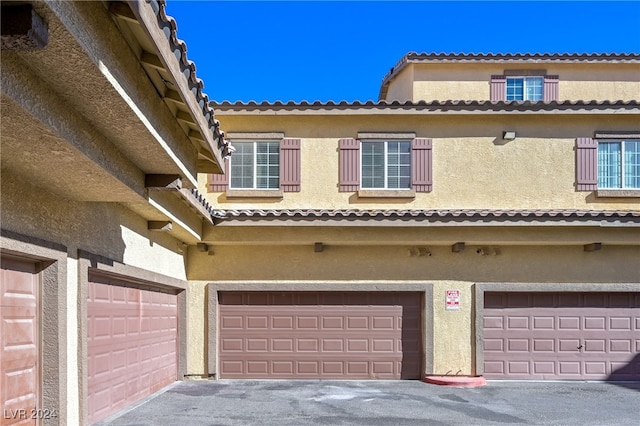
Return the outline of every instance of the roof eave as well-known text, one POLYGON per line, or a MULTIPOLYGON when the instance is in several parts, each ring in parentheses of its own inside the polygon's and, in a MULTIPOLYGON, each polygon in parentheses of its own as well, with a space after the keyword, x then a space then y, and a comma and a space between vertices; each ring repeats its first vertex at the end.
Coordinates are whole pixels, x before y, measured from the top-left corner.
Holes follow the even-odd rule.
POLYGON ((513 209, 509 210, 491 209, 457 209, 409 210, 357 210, 353 209, 335 210, 318 209, 280 210, 219 210, 213 211, 214 222, 219 226, 313 226, 317 224, 343 226, 514 226, 559 226, 640 227, 640 210, 582 210, 560 209, 553 210, 539 209, 513 209))
POLYGON ((346 114, 361 115, 382 114, 386 115, 429 114, 458 114, 462 115, 475 114, 556 114, 560 113, 569 114, 640 114, 640 101, 563 101, 541 102, 519 101, 436 101, 428 102, 424 101, 412 102, 387 101, 375 102, 367 102, 330 102, 324 103, 294 102, 230 103, 226 102, 213 104, 219 115, 280 115, 284 113, 290 115, 342 115, 346 114))
MULTIPOLYGON (((215 117, 214 110, 210 107, 208 96, 202 92, 203 82, 195 76, 195 64, 186 58, 186 45, 181 41, 177 39, 177 27, 174 20, 165 14, 165 2, 156 0, 145 2, 131 1, 127 2, 135 18, 151 42, 156 47, 156 52, 151 52, 157 57, 158 63, 153 66, 160 66, 170 77, 167 82, 169 85, 163 98, 168 99, 172 102, 182 103, 190 115, 190 122, 196 126, 198 131, 187 134, 198 150, 200 160, 197 168, 199 172, 224 172, 224 157, 229 154, 228 145, 224 139, 224 133, 215 117), (175 91, 180 96, 176 100, 175 91), (178 57, 175 52, 179 53, 178 57)), ((114 7, 119 3, 115 3, 110 6, 113 14, 114 7)), ((184 119, 184 117, 176 117, 176 120, 184 119)), ((149 67, 142 66, 148 72, 149 67)))

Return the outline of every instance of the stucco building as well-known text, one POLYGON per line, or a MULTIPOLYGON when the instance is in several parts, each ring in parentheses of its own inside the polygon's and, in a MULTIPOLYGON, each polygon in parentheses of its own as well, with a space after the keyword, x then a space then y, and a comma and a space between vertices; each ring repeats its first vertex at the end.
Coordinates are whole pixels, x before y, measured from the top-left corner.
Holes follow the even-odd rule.
POLYGON ((379 102, 217 103, 213 105, 236 151, 229 161, 227 175, 200 175, 200 187, 216 210, 215 226, 207 226, 203 238, 209 250, 191 253, 188 260, 189 278, 203 282, 191 285, 193 300, 208 309, 208 372, 219 377, 420 378, 426 375, 481 375, 490 379, 523 379, 636 380, 640 377, 640 86, 640 57, 636 54, 408 54, 383 78, 379 102))
POLYGON ((602 55, 458 55, 408 54, 384 77, 378 102, 211 104, 162 1, 126 2, 40 2, 2 5, 1 189, 0 398, 3 423, 86 424, 98 421, 172 382, 186 378, 298 378, 419 379, 426 375, 458 375, 509 378, 632 380, 640 379, 640 125, 640 57, 636 54, 602 55))
POLYGON ((185 267, 187 247, 202 240, 204 224, 212 222, 209 207, 196 190, 198 173, 221 173, 229 149, 184 46, 176 37, 176 23, 166 15, 162 2, 64 2, 2 3, 1 114, 1 270, 0 424, 89 424, 183 377, 187 370, 186 348, 188 275, 185 267))

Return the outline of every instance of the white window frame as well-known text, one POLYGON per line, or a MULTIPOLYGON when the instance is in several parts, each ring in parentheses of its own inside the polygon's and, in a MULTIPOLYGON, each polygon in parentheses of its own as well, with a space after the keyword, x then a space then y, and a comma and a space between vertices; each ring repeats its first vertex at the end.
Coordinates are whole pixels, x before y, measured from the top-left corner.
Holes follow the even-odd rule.
POLYGON ((531 101, 535 102, 544 100, 544 76, 506 76, 505 83, 505 101, 531 101), (509 80, 522 80, 522 99, 508 99, 509 95, 509 80), (527 99, 527 93, 528 81, 531 80, 540 81, 541 85, 540 84, 541 90, 539 99, 527 99))
POLYGON ((253 149, 252 154, 252 183, 251 187, 237 187, 233 185, 233 166, 234 156, 231 156, 230 160, 229 175, 229 189, 234 190, 246 190, 269 191, 280 189, 280 175, 281 161, 279 149, 280 149, 280 141, 276 140, 234 140, 234 146, 238 146, 240 144, 252 144, 253 149), (278 150, 278 185, 275 187, 258 188, 257 186, 258 172, 258 164, 257 159, 258 155, 257 148, 258 144, 266 144, 271 143, 276 145, 278 150))
POLYGON ((360 188, 364 190, 388 190, 401 191, 405 190, 409 191, 412 189, 411 184, 412 173, 411 168, 412 167, 411 160, 412 155, 411 148, 411 141, 403 139, 394 140, 378 139, 370 139, 366 140, 361 140, 360 157, 360 168, 359 172, 360 178, 360 188), (388 167, 389 159, 388 144, 391 143, 407 143, 409 148, 409 175, 408 173, 409 183, 408 187, 389 187, 389 182, 388 167), (384 187, 364 187, 364 174, 363 172, 364 164, 363 158, 364 156, 364 145, 368 143, 383 143, 384 149, 384 158, 383 173, 384 187))
POLYGON ((636 187, 632 186, 626 186, 626 145, 629 143, 640 143, 640 140, 636 139, 613 139, 609 140, 598 140, 597 159, 598 169, 598 189, 609 190, 640 190, 640 185, 636 187), (612 187, 608 186, 602 186, 601 181, 600 146, 606 144, 620 144, 620 161, 617 165, 620 171, 619 178, 620 182, 620 186, 616 186, 612 187))

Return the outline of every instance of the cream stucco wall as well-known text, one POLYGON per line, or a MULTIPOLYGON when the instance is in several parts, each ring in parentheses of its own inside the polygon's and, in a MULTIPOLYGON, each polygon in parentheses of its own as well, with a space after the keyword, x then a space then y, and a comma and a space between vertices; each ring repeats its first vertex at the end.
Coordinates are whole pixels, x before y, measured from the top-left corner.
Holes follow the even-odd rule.
POLYGON ((448 64, 410 64, 397 75, 389 84, 387 100, 419 101, 450 100, 490 100, 490 80, 492 75, 503 75, 505 71, 528 70, 539 70, 551 75, 559 75, 559 100, 636 100, 640 98, 640 64, 564 64, 550 63, 512 64, 470 63, 448 64))
MULTIPOLYGON (((425 283, 432 286, 433 299, 425 301, 426 305, 424 315, 432 311, 434 320, 424 329, 424 340, 432 349, 433 365, 428 374, 475 374, 475 325, 474 284, 485 282, 514 283, 539 283, 544 289, 545 283, 557 290, 559 283, 592 283, 595 290, 601 287, 605 292, 607 283, 629 283, 640 291, 640 271, 636 266, 640 253, 639 246, 607 246, 600 251, 591 253, 584 251, 582 245, 533 245, 490 246, 486 254, 478 254, 477 250, 483 247, 469 245, 460 253, 452 253, 449 245, 423 243, 432 256, 410 256, 409 246, 401 243, 382 245, 331 244, 328 240, 323 252, 315 253, 312 243, 291 245, 286 243, 290 236, 284 231, 282 241, 275 241, 271 244, 252 244, 250 233, 262 234, 265 228, 259 227, 254 230, 244 228, 245 242, 233 244, 211 244, 211 253, 191 252, 188 265, 192 282, 190 300, 190 374, 206 374, 205 341, 211 347, 217 337, 214 330, 208 330, 202 315, 206 315, 206 296, 201 284, 206 280, 256 284, 254 289, 287 284, 289 290, 304 291, 317 291, 320 282, 325 286, 335 282, 346 289, 353 290, 364 283, 369 291, 377 290, 377 283, 385 282, 386 290, 393 289, 395 282, 399 290, 407 283, 425 283), (445 307, 445 290, 461 290, 461 310, 448 312, 445 307)), ((474 229, 460 229, 458 237, 474 240, 474 229)), ((342 228, 341 233, 353 236, 355 241, 362 230, 342 228)), ((310 228, 295 228, 295 233, 304 235, 314 231, 310 228)), ((378 231, 373 227, 366 230, 373 240, 378 231)), ((315 228, 322 235, 323 228, 315 228)))
POLYGON ((384 99, 388 101, 404 101, 413 99, 413 92, 414 70, 413 64, 406 67, 394 77, 393 83, 389 85, 387 93, 384 99))
POLYGON ((207 281, 190 281, 188 290, 187 309, 188 334, 187 339, 187 370, 186 374, 191 378, 203 378, 207 376, 207 367, 206 362, 208 350, 207 339, 208 335, 207 330, 207 308, 206 287, 207 281))
MULTIPOLYGON (((640 270, 635 266, 640 258, 640 227, 600 227, 599 223, 562 225, 554 224, 519 225, 467 223, 462 226, 443 224, 394 223, 368 219, 324 222, 319 220, 307 225, 291 220, 262 219, 262 223, 231 220, 205 227, 203 239, 209 244, 209 252, 191 251, 187 262, 188 278, 200 282, 266 283, 275 288, 283 282, 296 282, 295 290, 317 290, 317 283, 369 283, 369 291, 381 283, 425 283, 432 289, 433 299, 427 300, 424 315, 434 318, 424 331, 431 357, 430 374, 477 374, 477 358, 474 286, 479 283, 533 283, 570 289, 576 283, 588 283, 596 290, 608 291, 608 283, 627 283, 640 289, 640 270), (447 289, 461 290, 461 310, 445 311, 444 296, 447 289), (583 245, 602 241, 604 249, 586 253, 583 245), (461 240, 467 243, 462 253, 452 253, 451 245, 461 240), (416 256, 415 248, 423 248, 432 255, 416 256), (323 242, 324 251, 314 252, 314 242, 323 242)), ((339 113, 314 111, 303 116, 299 111, 241 115, 216 111, 227 133, 283 132, 286 137, 301 138, 301 191, 285 193, 282 199, 228 198, 224 192, 207 192, 206 176, 199 176, 200 189, 217 209, 533 209, 639 210, 639 198, 605 198, 575 190, 575 138, 592 136, 595 131, 637 131, 637 114, 558 113, 548 114, 457 114, 372 112, 364 114, 356 110, 339 113), (416 194, 415 199, 387 198, 360 198, 356 192, 338 192, 338 141, 342 138, 357 138, 359 133, 412 133, 433 139, 433 192, 416 194), (503 130, 515 130, 518 138, 508 142, 501 139, 503 130)), ((194 375, 212 371, 201 344, 215 345, 216 332, 193 312, 192 328, 194 347, 189 354, 204 361, 193 360, 194 375)), ((205 313, 205 293, 199 288, 193 295, 193 306, 205 313)), ((466 79, 456 74, 460 90, 474 84, 472 72, 466 79)), ((448 69, 442 69, 442 77, 452 78, 448 69)))
MULTIPOLYGON (((403 244, 391 245, 332 245, 330 241, 326 241, 325 250, 320 253, 314 252, 313 244, 281 245, 276 244, 244 245, 210 244, 214 254, 200 253, 189 257, 188 267, 191 280, 376 280, 464 281, 477 282, 577 282, 599 283, 606 282, 640 282, 640 271, 637 267, 637 262, 640 257, 640 247, 636 245, 610 245, 597 252, 585 252, 582 245, 516 245, 492 247, 488 255, 475 253, 481 246, 470 245, 461 253, 452 253, 450 245, 423 244, 431 250, 431 256, 411 256, 409 250, 412 246, 403 244)), ((473 238, 474 229, 460 232, 459 237, 473 238)), ((343 233, 357 232, 343 229, 343 233)), ((637 231, 628 230, 633 234, 638 235, 637 231)), ((370 229, 370 233, 376 233, 375 229, 370 229)))
MULTIPOLYGON (((637 130, 637 115, 573 115, 555 114, 543 115, 392 115, 350 116, 346 114, 334 116, 235 116, 217 112, 228 132, 284 132, 285 136, 301 138, 301 192, 285 193, 283 199, 227 199, 224 193, 208 193, 208 200, 219 209, 259 208, 268 209, 314 208, 319 209, 349 208, 372 209, 376 208, 431 209, 476 208, 518 209, 627 209, 640 207, 639 199, 617 198, 597 198, 592 192, 575 192, 575 137, 589 137, 597 130, 637 130), (381 199, 359 198, 355 192, 338 192, 338 139, 346 137, 357 137, 358 132, 415 132, 418 137, 433 138, 433 192, 417 193, 415 199, 381 199), (508 142, 501 140, 502 130, 513 130, 517 132, 516 140, 508 142)), ((200 192, 207 193, 205 175, 200 175, 200 192)))
POLYGON ((79 250, 85 251, 133 266, 178 279, 186 279, 184 256, 179 252, 183 245, 171 236, 147 230, 147 221, 118 203, 77 202, 62 198, 46 189, 40 188, 24 179, 3 170, 2 175, 2 228, 20 234, 34 237, 66 246, 71 257, 79 250), (29 220, 25 220, 25 214, 29 215, 29 220))
POLYGON ((434 315, 433 342, 433 370, 435 374, 444 375, 471 375, 476 374, 473 363, 474 352, 473 339, 474 335, 473 316, 472 282, 458 281, 435 281, 433 288, 433 298, 432 302, 434 315), (446 290, 460 290, 460 303, 459 310, 446 310, 446 290))

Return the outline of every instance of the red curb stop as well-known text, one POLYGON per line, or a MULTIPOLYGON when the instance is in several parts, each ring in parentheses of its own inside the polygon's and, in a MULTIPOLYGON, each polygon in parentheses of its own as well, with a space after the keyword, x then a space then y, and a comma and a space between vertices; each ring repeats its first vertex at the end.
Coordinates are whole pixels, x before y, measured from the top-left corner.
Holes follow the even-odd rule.
POLYGON ((458 387, 477 387, 486 385, 486 378, 479 376, 472 376, 474 377, 466 376, 426 376, 423 381, 427 383, 443 386, 458 387))

